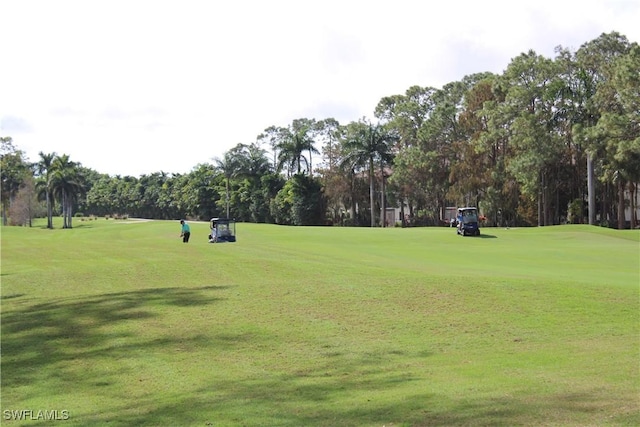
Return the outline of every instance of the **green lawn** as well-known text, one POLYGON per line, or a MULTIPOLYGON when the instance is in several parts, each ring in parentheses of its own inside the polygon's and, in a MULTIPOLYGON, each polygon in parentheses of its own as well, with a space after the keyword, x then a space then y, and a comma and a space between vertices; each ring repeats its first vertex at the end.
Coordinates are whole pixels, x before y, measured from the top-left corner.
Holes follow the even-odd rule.
POLYGON ((207 244, 207 223, 192 223, 191 243, 182 244, 178 221, 75 221, 73 230, 2 227, 1 401, 2 425, 127 426, 542 426, 640 425, 640 232, 575 226, 517 229, 484 229, 481 238, 457 236, 450 228, 378 229, 237 224, 237 243, 207 244), (49 421, 52 415, 66 420, 49 421))

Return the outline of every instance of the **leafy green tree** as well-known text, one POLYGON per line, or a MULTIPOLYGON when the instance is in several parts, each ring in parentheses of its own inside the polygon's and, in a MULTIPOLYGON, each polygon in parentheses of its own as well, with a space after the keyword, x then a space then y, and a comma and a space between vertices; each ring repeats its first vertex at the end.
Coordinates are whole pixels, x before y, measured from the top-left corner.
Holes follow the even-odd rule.
POLYGON ((412 86, 402 95, 395 95, 381 98, 375 109, 375 116, 379 119, 385 122, 398 133, 400 145, 403 147, 409 147, 419 145, 420 141, 418 136, 419 132, 435 108, 435 102, 434 95, 439 91, 435 88, 431 87, 412 86))
MULTIPOLYGON (((629 52, 631 46, 627 38, 616 32, 602 34, 597 38, 582 45, 575 54, 572 78, 576 84, 572 87, 575 101, 573 113, 574 121, 573 134, 578 144, 585 147, 587 157, 588 216, 590 224, 595 224, 596 208, 596 159, 601 163, 607 161, 605 152, 606 136, 602 131, 602 125, 598 130, 598 123, 603 113, 615 107, 618 102, 616 93, 608 83, 613 78, 615 59, 629 52)), ((603 180, 607 180, 606 176, 600 175, 603 180)), ((601 216, 605 217, 607 213, 603 211, 601 216)))
POLYGON ((161 172, 153 173, 149 178, 151 184, 149 187, 145 186, 144 193, 144 200, 151 205, 155 204, 154 214, 150 218, 175 219, 180 216, 173 201, 173 193, 172 191, 174 178, 173 174, 169 174, 162 171, 161 172))
POLYGON ((316 129, 317 135, 322 144, 322 166, 315 169, 320 177, 323 187, 332 223, 342 222, 343 206, 350 206, 349 199, 349 189, 350 177, 340 165, 342 157, 340 142, 343 136, 344 129, 336 119, 332 118, 327 118, 316 123, 316 129))
POLYGON ((139 210, 140 206, 140 201, 138 186, 138 178, 128 175, 123 177, 117 176, 115 180, 114 179, 115 189, 114 200, 112 213, 123 216, 124 215, 131 215, 135 216, 139 210))
POLYGON ((478 178, 475 170, 468 176, 461 177, 455 181, 456 175, 452 175, 452 169, 456 163, 465 162, 474 162, 470 157, 473 150, 468 146, 471 136, 460 122, 460 117, 464 110, 464 100, 467 93, 476 83, 490 76, 487 72, 463 77, 462 81, 450 82, 432 94, 433 110, 419 131, 418 135, 421 147, 431 158, 427 180, 426 192, 429 197, 429 205, 433 206, 430 221, 437 224, 444 215, 444 210, 447 204, 447 195, 457 194, 457 201, 466 204, 478 204, 482 190, 478 185, 478 178), (457 192, 450 192, 452 185, 456 188, 457 192))
POLYGON ((276 222, 274 215, 275 209, 275 200, 281 190, 287 181, 280 174, 273 172, 261 176, 260 181, 262 194, 254 200, 256 205, 253 210, 256 212, 256 221, 270 223, 276 222))
POLYGON ((617 224, 620 229, 625 228, 625 199, 624 194, 625 184, 628 184, 632 216, 631 217, 632 224, 636 223, 635 183, 640 182, 640 45, 633 43, 629 53, 617 57, 612 65, 612 78, 602 85, 598 94, 613 99, 606 104, 610 106, 602 114, 596 128, 605 143, 606 162, 603 166, 604 175, 610 181, 616 182, 618 191, 617 224))
POLYGON ((516 182, 506 169, 510 151, 507 137, 498 115, 497 106, 505 99, 493 88, 499 76, 489 75, 473 85, 464 95, 464 108, 459 117, 459 123, 468 140, 454 142, 454 148, 457 154, 456 161, 452 164, 450 179, 452 184, 447 195, 453 200, 463 200, 471 194, 482 196, 481 211, 489 218, 491 223, 501 225, 506 221, 514 221, 519 191, 516 182))
POLYGON ((257 136, 257 143, 261 145, 268 145, 272 152, 273 158, 272 169, 275 170, 278 168, 278 157, 279 153, 278 148, 285 138, 288 133, 288 129, 286 128, 274 126, 270 126, 257 136))
POLYGON ((191 196, 189 193, 189 174, 174 174, 169 182, 170 186, 168 189, 167 196, 171 202, 170 204, 173 210, 176 214, 176 218, 187 218, 192 216, 192 201, 191 196))
POLYGON ((164 182, 169 178, 166 172, 156 172, 148 175, 144 174, 139 177, 137 186, 138 210, 137 215, 143 218, 168 219, 174 218, 167 211, 166 206, 162 206, 160 202, 162 195, 164 182))
POLYGON ((266 151, 256 143, 246 145, 242 145, 242 150, 237 152, 238 170, 237 174, 238 186, 236 190, 238 202, 236 206, 238 213, 238 217, 244 220, 250 220, 254 222, 266 222, 270 216, 268 207, 271 200, 265 198, 265 193, 262 188, 262 183, 261 178, 271 172, 271 165, 266 155, 266 151))
POLYGON ((394 130, 399 137, 398 146, 399 154, 403 158, 393 166, 393 173, 389 181, 392 187, 397 189, 400 195, 401 205, 401 215, 404 223, 405 214, 404 209, 405 204, 408 204, 410 217, 414 216, 415 208, 424 204, 426 188, 418 183, 427 184, 423 178, 419 180, 407 179, 410 175, 415 177, 417 170, 408 170, 413 168, 413 163, 406 160, 414 156, 413 149, 421 146, 419 135, 423 127, 435 108, 434 96, 438 90, 432 87, 411 86, 403 95, 388 96, 381 99, 375 109, 375 116, 386 123, 389 128, 394 130))
MULTIPOLYGON (((415 218, 417 212, 422 210, 427 203, 425 195, 426 189, 430 187, 430 179, 433 166, 437 164, 437 159, 434 152, 428 152, 424 150, 418 145, 402 148, 395 157, 393 164, 393 173, 389 180, 391 185, 401 189, 401 193, 406 200, 409 201, 409 214, 410 218, 415 218)), ((403 220, 404 222, 404 212, 402 212, 403 220)))
POLYGON ((106 174, 102 174, 92 182, 92 188, 86 193, 86 205, 87 211, 95 215, 108 215, 115 212, 116 194, 117 182, 120 178, 112 177, 106 174))
POLYGON ((319 180, 313 177, 300 173, 292 176, 278 193, 274 201, 274 210, 273 215, 278 224, 303 225, 320 225, 324 223, 325 202, 319 180))
POLYGON ((301 174, 297 174, 292 177, 290 181, 292 185, 292 219, 294 225, 323 225, 326 206, 326 202, 322 192, 322 187, 318 179, 311 176, 301 174))
POLYGON ((263 199, 264 193, 261 187, 261 177, 270 173, 272 169, 265 150, 257 143, 238 144, 224 154, 224 161, 217 160, 218 168, 225 178, 225 187, 227 211, 229 205, 233 204, 234 217, 239 220, 260 222, 265 221, 269 215, 268 210, 269 201, 263 199))
POLYGON ((2 217, 3 225, 7 225, 8 221, 7 217, 8 209, 23 183, 27 177, 31 176, 32 172, 29 164, 23 152, 15 147, 11 137, 0 137, 0 175, 2 208, 2 217))
POLYGON ((211 164, 200 164, 195 167, 185 177, 185 183, 182 189, 182 199, 184 202, 184 211, 191 217, 206 219, 219 216, 216 202, 219 198, 216 188, 218 172, 211 164))
POLYGON ((505 71, 503 78, 507 87, 506 97, 503 106, 510 121, 510 142, 514 151, 508 167, 520 184, 522 192, 532 201, 537 201, 537 220, 539 226, 551 224, 550 215, 554 200, 551 196, 554 189, 558 189, 559 183, 554 173, 564 155, 562 151, 563 147, 553 120, 558 90, 558 65, 551 60, 535 53, 534 50, 513 59, 505 71))
POLYGON ((271 215, 273 218, 275 223, 281 225, 289 225, 293 224, 292 214, 293 198, 293 183, 291 180, 287 180, 283 187, 272 201, 270 205, 271 215))
POLYGON ((635 227, 638 223, 637 213, 639 204, 637 197, 640 180, 640 45, 633 43, 629 53, 618 60, 614 71, 613 84, 620 97, 622 112, 621 117, 624 125, 620 132, 623 137, 621 143, 620 150, 616 153, 615 158, 623 163, 626 174, 629 180, 629 186, 631 213, 631 228, 635 227))
POLYGON ((339 121, 333 118, 326 118, 315 123, 314 129, 317 138, 319 138, 322 144, 322 151, 324 164, 329 169, 333 169, 339 165, 340 151, 339 142, 343 132, 343 128, 340 124, 339 121))
POLYGON ((184 213, 180 201, 183 179, 181 174, 172 174, 162 178, 162 185, 157 204, 166 219, 175 219, 184 217, 184 213))
POLYGON ((93 213, 88 209, 87 196, 92 189, 94 183, 98 181, 103 174, 96 171, 90 168, 85 167, 79 164, 78 167, 78 173, 82 178, 82 183, 83 189, 80 195, 76 200, 76 204, 74 207, 74 212, 80 212, 91 215, 93 213))

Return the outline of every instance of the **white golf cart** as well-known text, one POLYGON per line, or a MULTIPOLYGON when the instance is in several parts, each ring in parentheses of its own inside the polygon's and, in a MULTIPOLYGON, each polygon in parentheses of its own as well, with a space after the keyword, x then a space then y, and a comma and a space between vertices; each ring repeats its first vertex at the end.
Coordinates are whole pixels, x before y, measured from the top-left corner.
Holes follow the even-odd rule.
POLYGON ((216 218, 218 217, 210 219, 210 228, 211 232, 209 236, 209 243, 236 242, 235 225, 236 224, 235 220, 227 218, 216 218))

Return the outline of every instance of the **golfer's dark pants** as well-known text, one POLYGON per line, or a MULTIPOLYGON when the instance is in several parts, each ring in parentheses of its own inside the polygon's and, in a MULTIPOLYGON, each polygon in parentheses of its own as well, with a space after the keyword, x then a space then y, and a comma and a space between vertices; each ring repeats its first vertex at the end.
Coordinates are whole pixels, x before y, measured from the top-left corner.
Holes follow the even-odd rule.
POLYGON ((183 235, 183 243, 187 243, 189 240, 190 236, 190 232, 185 232, 183 235))

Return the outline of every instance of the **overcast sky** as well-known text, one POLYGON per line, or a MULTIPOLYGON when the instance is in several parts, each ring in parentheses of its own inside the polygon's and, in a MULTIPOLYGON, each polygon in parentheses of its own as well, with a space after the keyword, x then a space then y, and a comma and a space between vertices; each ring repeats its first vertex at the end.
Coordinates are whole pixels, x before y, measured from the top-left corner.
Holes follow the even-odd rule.
POLYGON ((381 97, 403 93, 412 85, 439 87, 469 74, 486 71, 501 73, 513 58, 530 49, 553 59, 556 45, 576 49, 606 32, 617 31, 634 41, 640 41, 640 0, 486 0, 482 1, 372 0, 249 0, 245 1, 165 0, 0 0, 0 136, 11 136, 15 146, 24 151, 30 160, 37 161, 39 152, 69 154, 71 159, 101 173, 138 176, 155 172, 188 173, 199 163, 208 163, 238 143, 252 143, 267 126, 288 126, 295 118, 334 118, 344 124, 362 117, 373 119, 373 110, 381 97))

